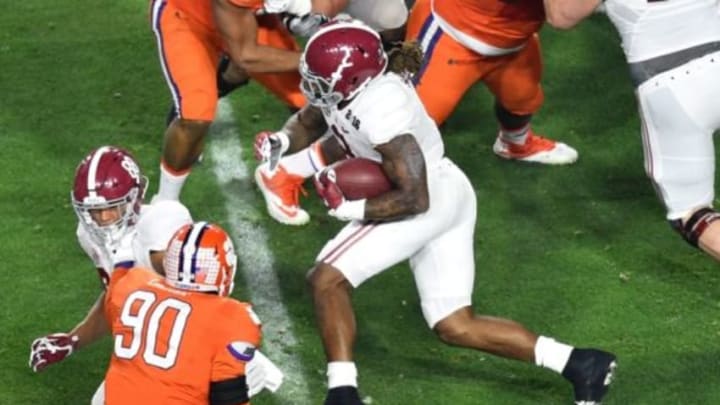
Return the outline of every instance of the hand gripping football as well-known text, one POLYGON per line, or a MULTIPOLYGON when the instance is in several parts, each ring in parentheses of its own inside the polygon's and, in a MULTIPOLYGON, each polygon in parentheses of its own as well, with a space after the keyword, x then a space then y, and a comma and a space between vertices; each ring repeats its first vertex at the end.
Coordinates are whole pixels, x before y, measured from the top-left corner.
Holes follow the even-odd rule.
POLYGON ((373 198, 390 190, 394 187, 386 175, 381 164, 370 159, 362 158, 349 158, 337 162, 329 167, 335 172, 335 182, 347 200, 356 200, 373 198))

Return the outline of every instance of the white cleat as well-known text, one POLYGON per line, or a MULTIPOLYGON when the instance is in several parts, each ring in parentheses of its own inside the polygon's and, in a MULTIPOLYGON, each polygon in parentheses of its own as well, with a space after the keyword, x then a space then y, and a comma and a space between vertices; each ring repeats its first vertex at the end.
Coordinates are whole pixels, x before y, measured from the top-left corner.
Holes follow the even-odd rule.
POLYGON ((562 165, 574 163, 578 158, 578 152, 573 148, 566 144, 548 139, 538 135, 530 131, 527 136, 525 144, 519 145, 509 142, 503 140, 499 133, 493 146, 493 152, 500 157, 507 159, 551 165, 562 165))

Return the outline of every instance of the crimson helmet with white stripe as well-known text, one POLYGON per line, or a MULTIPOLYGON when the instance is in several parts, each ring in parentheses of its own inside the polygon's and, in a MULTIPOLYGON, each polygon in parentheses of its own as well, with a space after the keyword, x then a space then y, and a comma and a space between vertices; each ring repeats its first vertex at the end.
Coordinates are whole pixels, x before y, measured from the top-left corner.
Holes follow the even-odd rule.
POLYGON ((136 161, 130 153, 120 148, 112 146, 103 146, 93 151, 82 160, 76 169, 71 200, 76 213, 83 227, 100 243, 111 246, 117 243, 130 231, 137 220, 143 200, 147 184, 147 180, 142 174, 136 161), (93 219, 92 212, 103 210, 117 208, 120 213, 119 218, 115 222, 108 224, 99 224, 93 219))
POLYGON ((301 90, 312 105, 319 107, 331 107, 343 101, 352 99, 374 79, 384 73, 387 63, 387 59, 379 34, 363 23, 356 20, 330 22, 309 38, 300 60, 301 90))
POLYGON ((237 259, 232 241, 226 232, 217 225, 204 222, 198 222, 183 226, 174 234, 167 247, 163 261, 166 282, 176 288, 193 291, 208 292, 214 292, 221 296, 229 296, 233 290, 237 259))

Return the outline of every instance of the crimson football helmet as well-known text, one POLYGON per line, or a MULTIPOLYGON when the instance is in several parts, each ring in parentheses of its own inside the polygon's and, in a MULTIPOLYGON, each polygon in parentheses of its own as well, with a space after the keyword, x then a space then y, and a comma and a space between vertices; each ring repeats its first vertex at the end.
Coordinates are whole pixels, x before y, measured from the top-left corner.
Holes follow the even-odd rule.
POLYGON ((71 195, 72 203, 80 222, 93 238, 101 244, 112 246, 119 242, 132 228, 138 217, 147 185, 147 180, 142 174, 137 163, 130 153, 120 148, 112 146, 103 146, 93 151, 82 160, 76 169, 73 189, 71 195), (96 214, 107 209, 118 209, 117 219, 110 223, 102 224, 97 222, 96 214))
POLYGON ((387 59, 380 36, 368 26, 356 20, 330 22, 315 33, 308 41, 300 60, 301 89, 308 101, 316 107, 328 107, 336 105, 342 101, 351 99, 367 86, 371 80, 383 74, 387 65, 387 59))
POLYGON ((186 290, 206 292, 215 292, 222 297, 230 295, 234 287, 234 282, 237 260, 232 240, 224 230, 217 225, 201 222, 182 226, 174 235, 168 245, 163 261, 166 282, 173 287, 186 290))

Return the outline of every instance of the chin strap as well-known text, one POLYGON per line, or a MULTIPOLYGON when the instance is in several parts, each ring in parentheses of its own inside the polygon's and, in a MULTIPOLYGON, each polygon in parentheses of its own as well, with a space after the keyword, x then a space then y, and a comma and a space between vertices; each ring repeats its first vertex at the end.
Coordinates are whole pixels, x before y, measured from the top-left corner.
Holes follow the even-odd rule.
POLYGON ((669 221, 671 226, 691 245, 697 248, 699 239, 710 223, 720 219, 720 213, 711 208, 703 208, 694 212, 692 216, 683 224, 683 220, 679 219, 669 221))

